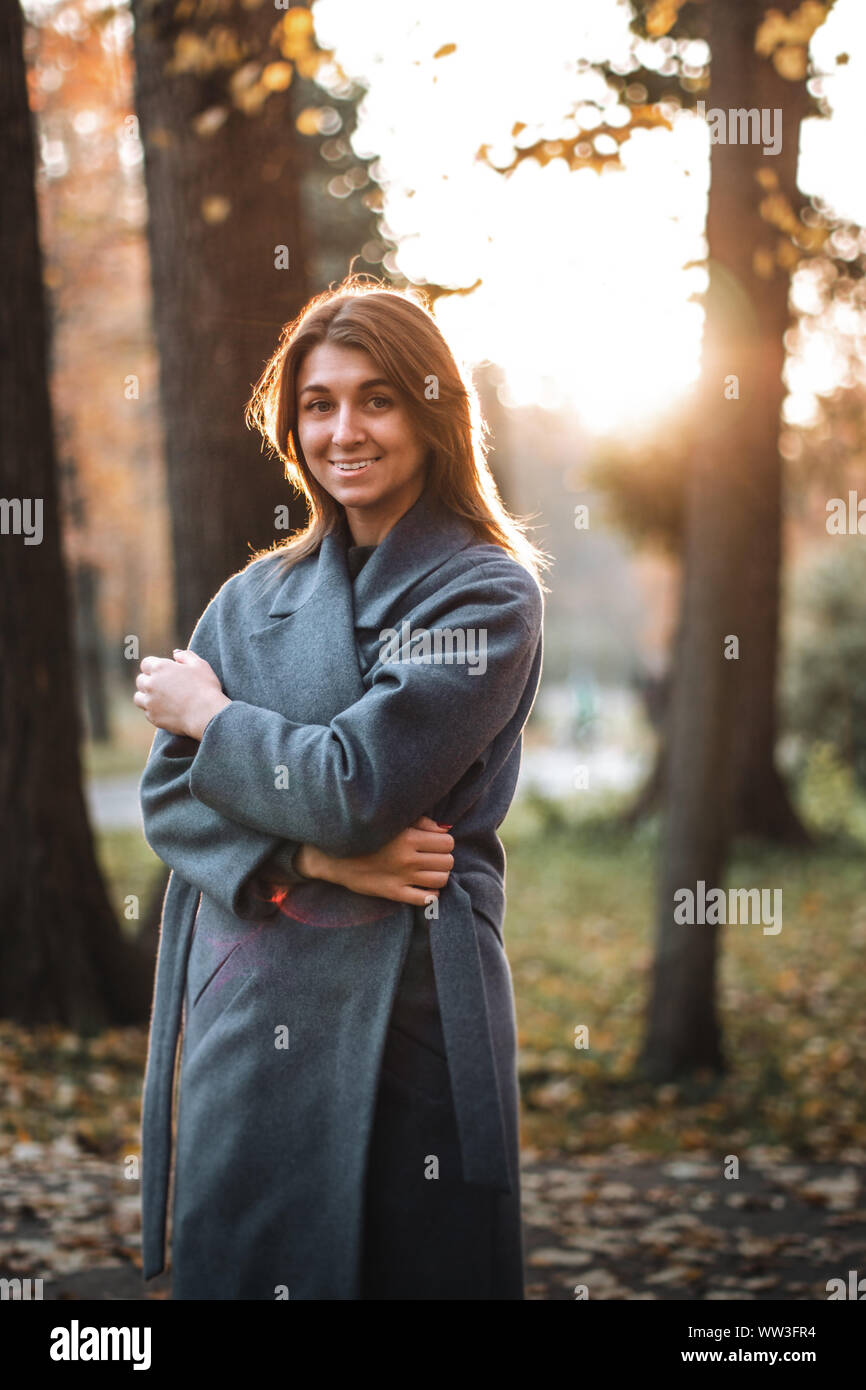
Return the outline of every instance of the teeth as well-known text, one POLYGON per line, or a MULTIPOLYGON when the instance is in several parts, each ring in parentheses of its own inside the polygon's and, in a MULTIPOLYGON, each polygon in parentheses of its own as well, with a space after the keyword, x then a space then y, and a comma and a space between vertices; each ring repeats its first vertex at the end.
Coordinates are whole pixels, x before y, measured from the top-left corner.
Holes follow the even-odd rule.
POLYGON ((377 460, 373 459, 362 460, 352 464, 341 463, 337 462, 335 465, 339 471, 349 472, 358 470, 377 460))

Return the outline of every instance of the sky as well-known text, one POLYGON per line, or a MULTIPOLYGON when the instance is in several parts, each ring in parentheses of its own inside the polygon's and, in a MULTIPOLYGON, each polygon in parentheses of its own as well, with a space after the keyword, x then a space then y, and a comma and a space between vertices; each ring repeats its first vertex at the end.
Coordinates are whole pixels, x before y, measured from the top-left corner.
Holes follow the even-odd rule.
MULTIPOLYGON (((519 120, 555 139, 576 102, 611 101, 597 75, 578 72, 576 59, 621 62, 629 51, 628 6, 621 0, 470 0, 439 0, 435 7, 399 0, 316 0, 314 12, 319 43, 332 50, 344 73, 367 86, 353 143, 358 155, 374 156, 385 193, 384 231, 397 242, 396 267, 411 280, 464 286, 483 281, 471 295, 439 301, 436 315, 457 352, 471 364, 492 359, 505 369, 504 403, 571 410, 585 430, 595 435, 650 433, 661 427, 698 374, 703 312, 694 297, 706 285, 703 258, 709 143, 707 125, 691 113, 677 113, 671 130, 637 131, 623 148, 623 172, 569 172, 562 160, 541 167, 527 160, 507 179, 475 158, 482 144, 501 165, 513 151, 512 126, 519 120)), ((862 92, 866 84, 866 4, 861 0, 841 0, 812 41, 811 56, 833 116, 803 125, 799 186, 866 227, 866 166, 861 155, 862 92), (834 63, 842 50, 851 56, 845 67, 834 63)), ((831 326, 823 323, 800 332, 796 357, 789 365, 787 421, 806 425, 815 418, 815 394, 844 379, 845 366, 831 326)), ((794 282, 796 307, 813 313, 817 289, 807 273, 794 282)), ((704 44, 691 43, 680 54, 698 72, 708 56, 704 44)))

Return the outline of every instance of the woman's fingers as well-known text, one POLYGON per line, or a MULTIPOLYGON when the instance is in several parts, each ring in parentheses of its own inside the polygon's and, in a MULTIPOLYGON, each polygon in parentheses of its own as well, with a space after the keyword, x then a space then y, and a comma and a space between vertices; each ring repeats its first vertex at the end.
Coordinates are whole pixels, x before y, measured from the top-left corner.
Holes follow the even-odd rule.
POLYGON ((409 832, 409 841, 414 849, 418 852, 440 854, 449 853, 453 850, 455 842, 453 836, 446 832, 414 829, 409 832))
POLYGON ((427 888, 419 888, 408 886, 400 891, 397 901, 421 906, 425 906, 433 899, 437 899, 439 895, 437 891, 427 888))
POLYGON ((140 662, 140 671, 148 675, 153 674, 159 666, 167 663, 168 659, 151 656, 147 656, 140 662))
POLYGON ((418 886, 440 889, 446 886, 449 876, 449 872, 445 871, 418 871, 412 870, 412 884, 418 886))
POLYGON ((427 816, 421 816, 409 829, 433 832, 438 834, 451 832, 452 826, 439 823, 427 816))
POLYGON ((414 875, 417 871, 439 872, 450 873, 454 866, 454 855, 425 853, 412 856, 408 866, 408 872, 414 875))

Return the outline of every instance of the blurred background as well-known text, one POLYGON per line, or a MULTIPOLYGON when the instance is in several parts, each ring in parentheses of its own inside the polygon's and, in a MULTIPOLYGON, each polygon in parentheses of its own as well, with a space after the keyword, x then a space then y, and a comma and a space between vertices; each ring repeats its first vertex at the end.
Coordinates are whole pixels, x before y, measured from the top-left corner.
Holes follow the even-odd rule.
POLYGON ((501 832, 508 854, 507 935, 520 1027, 530 1297, 568 1298, 577 1279, 605 1298, 814 1298, 863 1251, 866 1140, 863 862, 866 845, 866 291, 866 170, 862 157, 866 14, 861 3, 593 0, 593 4, 318 0, 308 6, 238 0, 9 0, 2 31, 4 200, 2 461, 0 1075, 3 1080, 0 1275, 43 1274, 54 1296, 138 1298, 138 1106, 164 872, 141 836, 137 786, 153 731, 131 702, 140 657, 184 644, 214 589, 275 535, 275 509, 288 502, 292 528, 305 516, 242 419, 244 403, 282 328, 312 296, 352 269, 425 289, 454 351, 471 365, 490 432, 490 462, 503 498, 550 554, 543 685, 527 729, 519 794, 501 832), (783 892, 782 930, 746 923, 686 928, 672 921, 672 892, 698 882, 783 892), (731 111, 755 112, 749 139, 717 138, 731 111), (26 545, 27 499, 44 498, 44 539, 26 545))

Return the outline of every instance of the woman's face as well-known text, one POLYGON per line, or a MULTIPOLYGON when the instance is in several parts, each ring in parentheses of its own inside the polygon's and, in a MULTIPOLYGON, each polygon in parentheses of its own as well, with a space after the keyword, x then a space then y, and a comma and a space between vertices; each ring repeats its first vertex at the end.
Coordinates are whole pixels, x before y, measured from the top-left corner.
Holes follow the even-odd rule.
POLYGON ((377 544, 422 493, 426 478, 426 448, 416 433, 399 393, 385 379, 381 370, 364 350, 325 342, 310 350, 299 366, 297 382, 298 437, 308 468, 322 487, 344 508, 356 544, 377 544))

